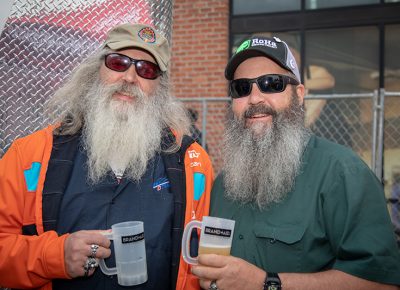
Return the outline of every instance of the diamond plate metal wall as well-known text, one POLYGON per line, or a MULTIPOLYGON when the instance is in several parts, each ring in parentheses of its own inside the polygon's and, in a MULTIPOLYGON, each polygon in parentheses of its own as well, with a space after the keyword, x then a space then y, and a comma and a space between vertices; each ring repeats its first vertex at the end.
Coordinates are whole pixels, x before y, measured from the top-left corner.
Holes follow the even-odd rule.
POLYGON ((60 85, 65 77, 74 69, 84 57, 98 48, 110 28, 118 24, 127 22, 138 23, 146 23, 154 26, 158 29, 170 40, 172 32, 172 0, 20 0, 15 0, 9 17, 0 38, 0 158, 15 138, 26 135, 42 127, 45 121, 42 113, 44 103, 60 85))

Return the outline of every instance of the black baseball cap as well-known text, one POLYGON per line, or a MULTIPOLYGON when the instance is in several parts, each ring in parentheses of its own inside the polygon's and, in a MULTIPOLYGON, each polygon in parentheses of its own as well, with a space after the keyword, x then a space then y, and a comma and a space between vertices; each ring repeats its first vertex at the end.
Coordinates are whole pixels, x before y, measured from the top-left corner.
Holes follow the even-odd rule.
POLYGON ((227 80, 232 80, 236 69, 242 62, 249 58, 260 56, 264 56, 269 58, 285 69, 293 73, 299 82, 301 81, 298 66, 294 57, 287 44, 283 41, 276 37, 254 36, 244 41, 243 41, 229 61, 225 70, 225 76, 227 80))

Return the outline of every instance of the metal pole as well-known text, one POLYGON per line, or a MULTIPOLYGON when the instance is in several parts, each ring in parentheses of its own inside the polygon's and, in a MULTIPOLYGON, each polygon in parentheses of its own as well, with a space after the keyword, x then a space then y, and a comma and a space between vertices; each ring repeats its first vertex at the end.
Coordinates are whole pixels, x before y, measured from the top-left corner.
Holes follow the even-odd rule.
POLYGON ((351 94, 328 94, 330 95, 324 94, 310 94, 306 96, 305 95, 305 99, 352 99, 367 98, 371 98, 375 95, 372 93, 353 93, 351 94))
POLYGON ((207 120, 207 102, 204 98, 202 101, 202 139, 201 144, 204 149, 206 148, 206 140, 207 134, 206 130, 207 120))
POLYGON ((371 162, 371 168, 375 173, 376 175, 376 152, 377 146, 377 131, 378 105, 378 91, 374 89, 373 100, 373 111, 372 130, 372 139, 371 162))
POLYGON ((379 91, 379 104, 378 111, 379 109, 378 120, 378 137, 377 142, 378 140, 377 149, 377 153, 376 170, 377 168, 376 174, 379 180, 382 181, 383 179, 383 159, 384 127, 384 111, 385 91, 382 87, 379 91))

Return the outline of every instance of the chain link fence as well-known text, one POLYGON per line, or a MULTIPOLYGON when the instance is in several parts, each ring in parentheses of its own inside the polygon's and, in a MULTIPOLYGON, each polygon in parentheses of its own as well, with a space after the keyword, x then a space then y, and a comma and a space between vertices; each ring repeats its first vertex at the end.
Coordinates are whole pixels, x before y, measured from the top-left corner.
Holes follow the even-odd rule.
POLYGON ((382 113, 384 120, 384 124, 382 132, 383 146, 382 145, 383 157, 383 164, 384 172, 383 179, 385 187, 385 193, 388 200, 389 209, 397 238, 399 247, 400 247, 400 109, 400 92, 383 92, 385 97, 383 101, 382 113))

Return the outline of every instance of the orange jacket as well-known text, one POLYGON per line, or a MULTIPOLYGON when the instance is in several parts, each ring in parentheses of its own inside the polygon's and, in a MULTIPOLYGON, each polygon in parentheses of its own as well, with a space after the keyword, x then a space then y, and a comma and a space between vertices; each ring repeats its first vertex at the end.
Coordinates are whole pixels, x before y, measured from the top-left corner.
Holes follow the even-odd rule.
MULTIPOLYGON (((53 127, 47 127, 28 136, 15 141, 0 161, 0 283, 1 287, 52 289, 51 280, 58 278, 65 279, 70 278, 66 272, 64 260, 64 242, 68 234, 60 236, 54 231, 44 232, 42 217, 42 192, 53 143, 53 127), (35 225, 38 235, 32 236, 23 235, 22 228, 28 225, 35 225), (30 173, 36 170, 39 178, 36 184, 29 179, 30 173)), ((192 219, 201 220, 203 215, 208 215, 210 195, 213 178, 213 170, 208 155, 197 143, 192 143, 186 151, 184 161, 186 176, 186 196, 185 225, 192 219), (199 199, 195 201, 194 184, 194 173, 202 173, 205 177, 205 190, 199 199)), ((189 266, 184 262, 181 255, 176 290, 190 290, 199 289, 198 280, 191 274, 189 266)))

